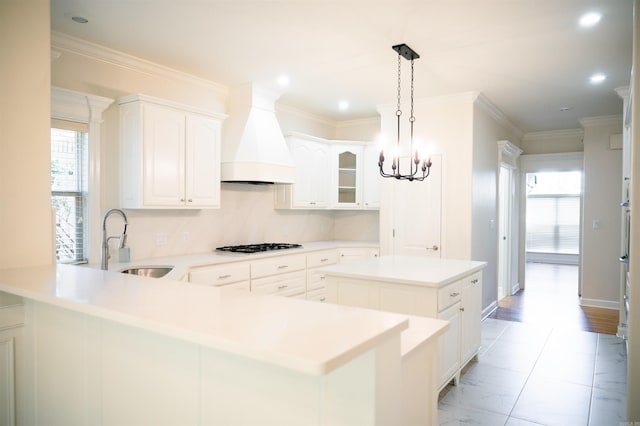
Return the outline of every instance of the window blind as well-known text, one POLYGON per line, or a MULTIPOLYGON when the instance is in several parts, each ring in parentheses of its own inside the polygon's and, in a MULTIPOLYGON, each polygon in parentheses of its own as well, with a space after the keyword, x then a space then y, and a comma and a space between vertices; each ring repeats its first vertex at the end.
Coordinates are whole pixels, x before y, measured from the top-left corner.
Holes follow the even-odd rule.
POLYGON ((52 120, 51 137, 51 191, 52 205, 56 212, 56 260, 62 263, 87 261, 87 239, 86 218, 88 194, 88 139, 87 126, 80 123, 52 120))
POLYGON ((526 250, 532 252, 562 254, 579 254, 580 216, 580 195, 529 195, 527 199, 526 224, 526 250))

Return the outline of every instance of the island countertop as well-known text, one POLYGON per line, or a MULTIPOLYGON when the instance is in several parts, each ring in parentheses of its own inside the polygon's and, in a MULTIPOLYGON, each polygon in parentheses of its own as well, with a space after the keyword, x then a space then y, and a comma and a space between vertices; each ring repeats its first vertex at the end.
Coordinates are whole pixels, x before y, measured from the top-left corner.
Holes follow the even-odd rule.
POLYGON ((458 280, 464 276, 481 270, 487 266, 487 262, 450 259, 438 259, 413 256, 383 256, 355 262, 333 265, 321 268, 321 271, 331 276, 369 280, 430 287, 441 287, 458 280))
POLYGON ((293 299, 236 292, 222 292, 218 288, 163 279, 148 278, 69 265, 46 266, 0 270, 0 291, 84 314, 186 341, 312 375, 323 375, 332 371, 375 347, 393 335, 399 334, 408 327, 408 316, 293 299))

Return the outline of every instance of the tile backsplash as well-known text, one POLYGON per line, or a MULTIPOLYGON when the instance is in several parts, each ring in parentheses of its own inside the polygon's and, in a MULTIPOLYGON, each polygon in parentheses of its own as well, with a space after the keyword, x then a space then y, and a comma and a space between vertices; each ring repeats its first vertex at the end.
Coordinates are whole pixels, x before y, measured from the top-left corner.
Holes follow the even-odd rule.
POLYGON ((126 210, 129 220, 127 244, 131 249, 131 260, 168 256, 211 252, 216 246, 268 242, 285 242, 300 243, 310 241, 341 240, 378 241, 378 221, 379 215, 377 211, 350 211, 274 210, 273 185, 222 184, 221 208, 213 210, 126 210))

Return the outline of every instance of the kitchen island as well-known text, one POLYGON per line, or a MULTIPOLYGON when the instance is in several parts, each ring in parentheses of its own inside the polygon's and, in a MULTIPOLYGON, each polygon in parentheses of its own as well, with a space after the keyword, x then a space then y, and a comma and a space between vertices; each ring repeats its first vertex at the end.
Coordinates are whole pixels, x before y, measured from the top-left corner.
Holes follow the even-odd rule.
POLYGON ((374 425, 395 424, 404 417, 405 405, 400 395, 410 392, 404 389, 403 359, 426 350, 423 359, 431 359, 435 343, 448 325, 443 321, 424 322, 408 316, 243 292, 223 292, 219 288, 163 279, 147 278, 74 266, 59 265, 0 270, 0 357, 4 362, 0 375, 12 378, 0 391, 15 415, 6 415, 17 424, 190 425, 287 425, 374 425))
POLYGON ((410 256, 383 256, 347 264, 339 264, 321 268, 321 272, 325 274, 327 290, 327 302, 338 304, 445 320, 450 322, 449 329, 440 339, 438 391, 445 387, 452 379, 457 383, 462 368, 477 354, 480 347, 481 298, 482 292, 482 269, 486 267, 486 262, 446 259, 438 259, 410 256))

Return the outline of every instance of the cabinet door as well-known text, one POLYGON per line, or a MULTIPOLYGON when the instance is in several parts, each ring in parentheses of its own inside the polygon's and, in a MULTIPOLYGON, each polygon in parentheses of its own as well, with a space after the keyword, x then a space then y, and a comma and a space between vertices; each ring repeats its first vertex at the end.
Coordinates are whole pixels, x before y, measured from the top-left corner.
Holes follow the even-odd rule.
POLYGON ((189 113, 186 118, 186 154, 185 175, 186 185, 184 198, 187 206, 196 207, 220 207, 220 154, 219 135, 220 129, 219 122, 210 118, 189 113))
POLYGON ((293 194, 292 207, 312 209, 317 208, 326 208, 329 204, 328 200, 329 162, 329 149, 326 144, 318 141, 310 141, 298 139, 290 139, 289 144, 296 167, 296 181, 291 187, 293 194))
POLYGON ((143 169, 143 204, 149 206, 184 206, 185 170, 185 116, 183 112, 169 108, 151 104, 145 104, 143 116, 143 169))
POLYGON ((362 145, 335 145, 332 151, 333 170, 332 204, 334 208, 355 209, 362 209, 362 145))
POLYGON ((442 389, 456 374, 460 366, 459 358, 461 318, 460 303, 456 303, 449 308, 443 311, 438 315, 438 319, 449 321, 449 328, 444 334, 440 336, 439 369, 439 389, 442 389))
POLYGON ((339 263, 346 263, 350 262, 379 256, 379 248, 354 247, 350 247, 348 248, 343 248, 339 249, 339 263))
POLYGON ((462 296, 461 305, 462 312, 461 345, 461 365, 463 366, 479 351, 481 340, 481 307, 482 285, 481 273, 480 272, 465 278, 462 283, 462 296))
MULTIPOLYGON (((392 255, 408 255, 440 258, 441 202, 441 158, 435 155, 432 159, 433 164, 430 175, 424 182, 413 182, 390 180, 392 195, 389 205, 390 210, 381 221, 382 232, 388 235, 381 237, 381 241, 391 241, 392 255), (401 206, 401 208, 393 208, 393 206, 401 206)), ((383 247, 383 252, 388 254, 388 248, 383 247)))
POLYGON ((364 147, 363 164, 363 197, 364 209, 378 209, 380 206, 380 189, 382 177, 380 176, 378 164, 379 156, 379 148, 377 144, 369 143, 364 147))

